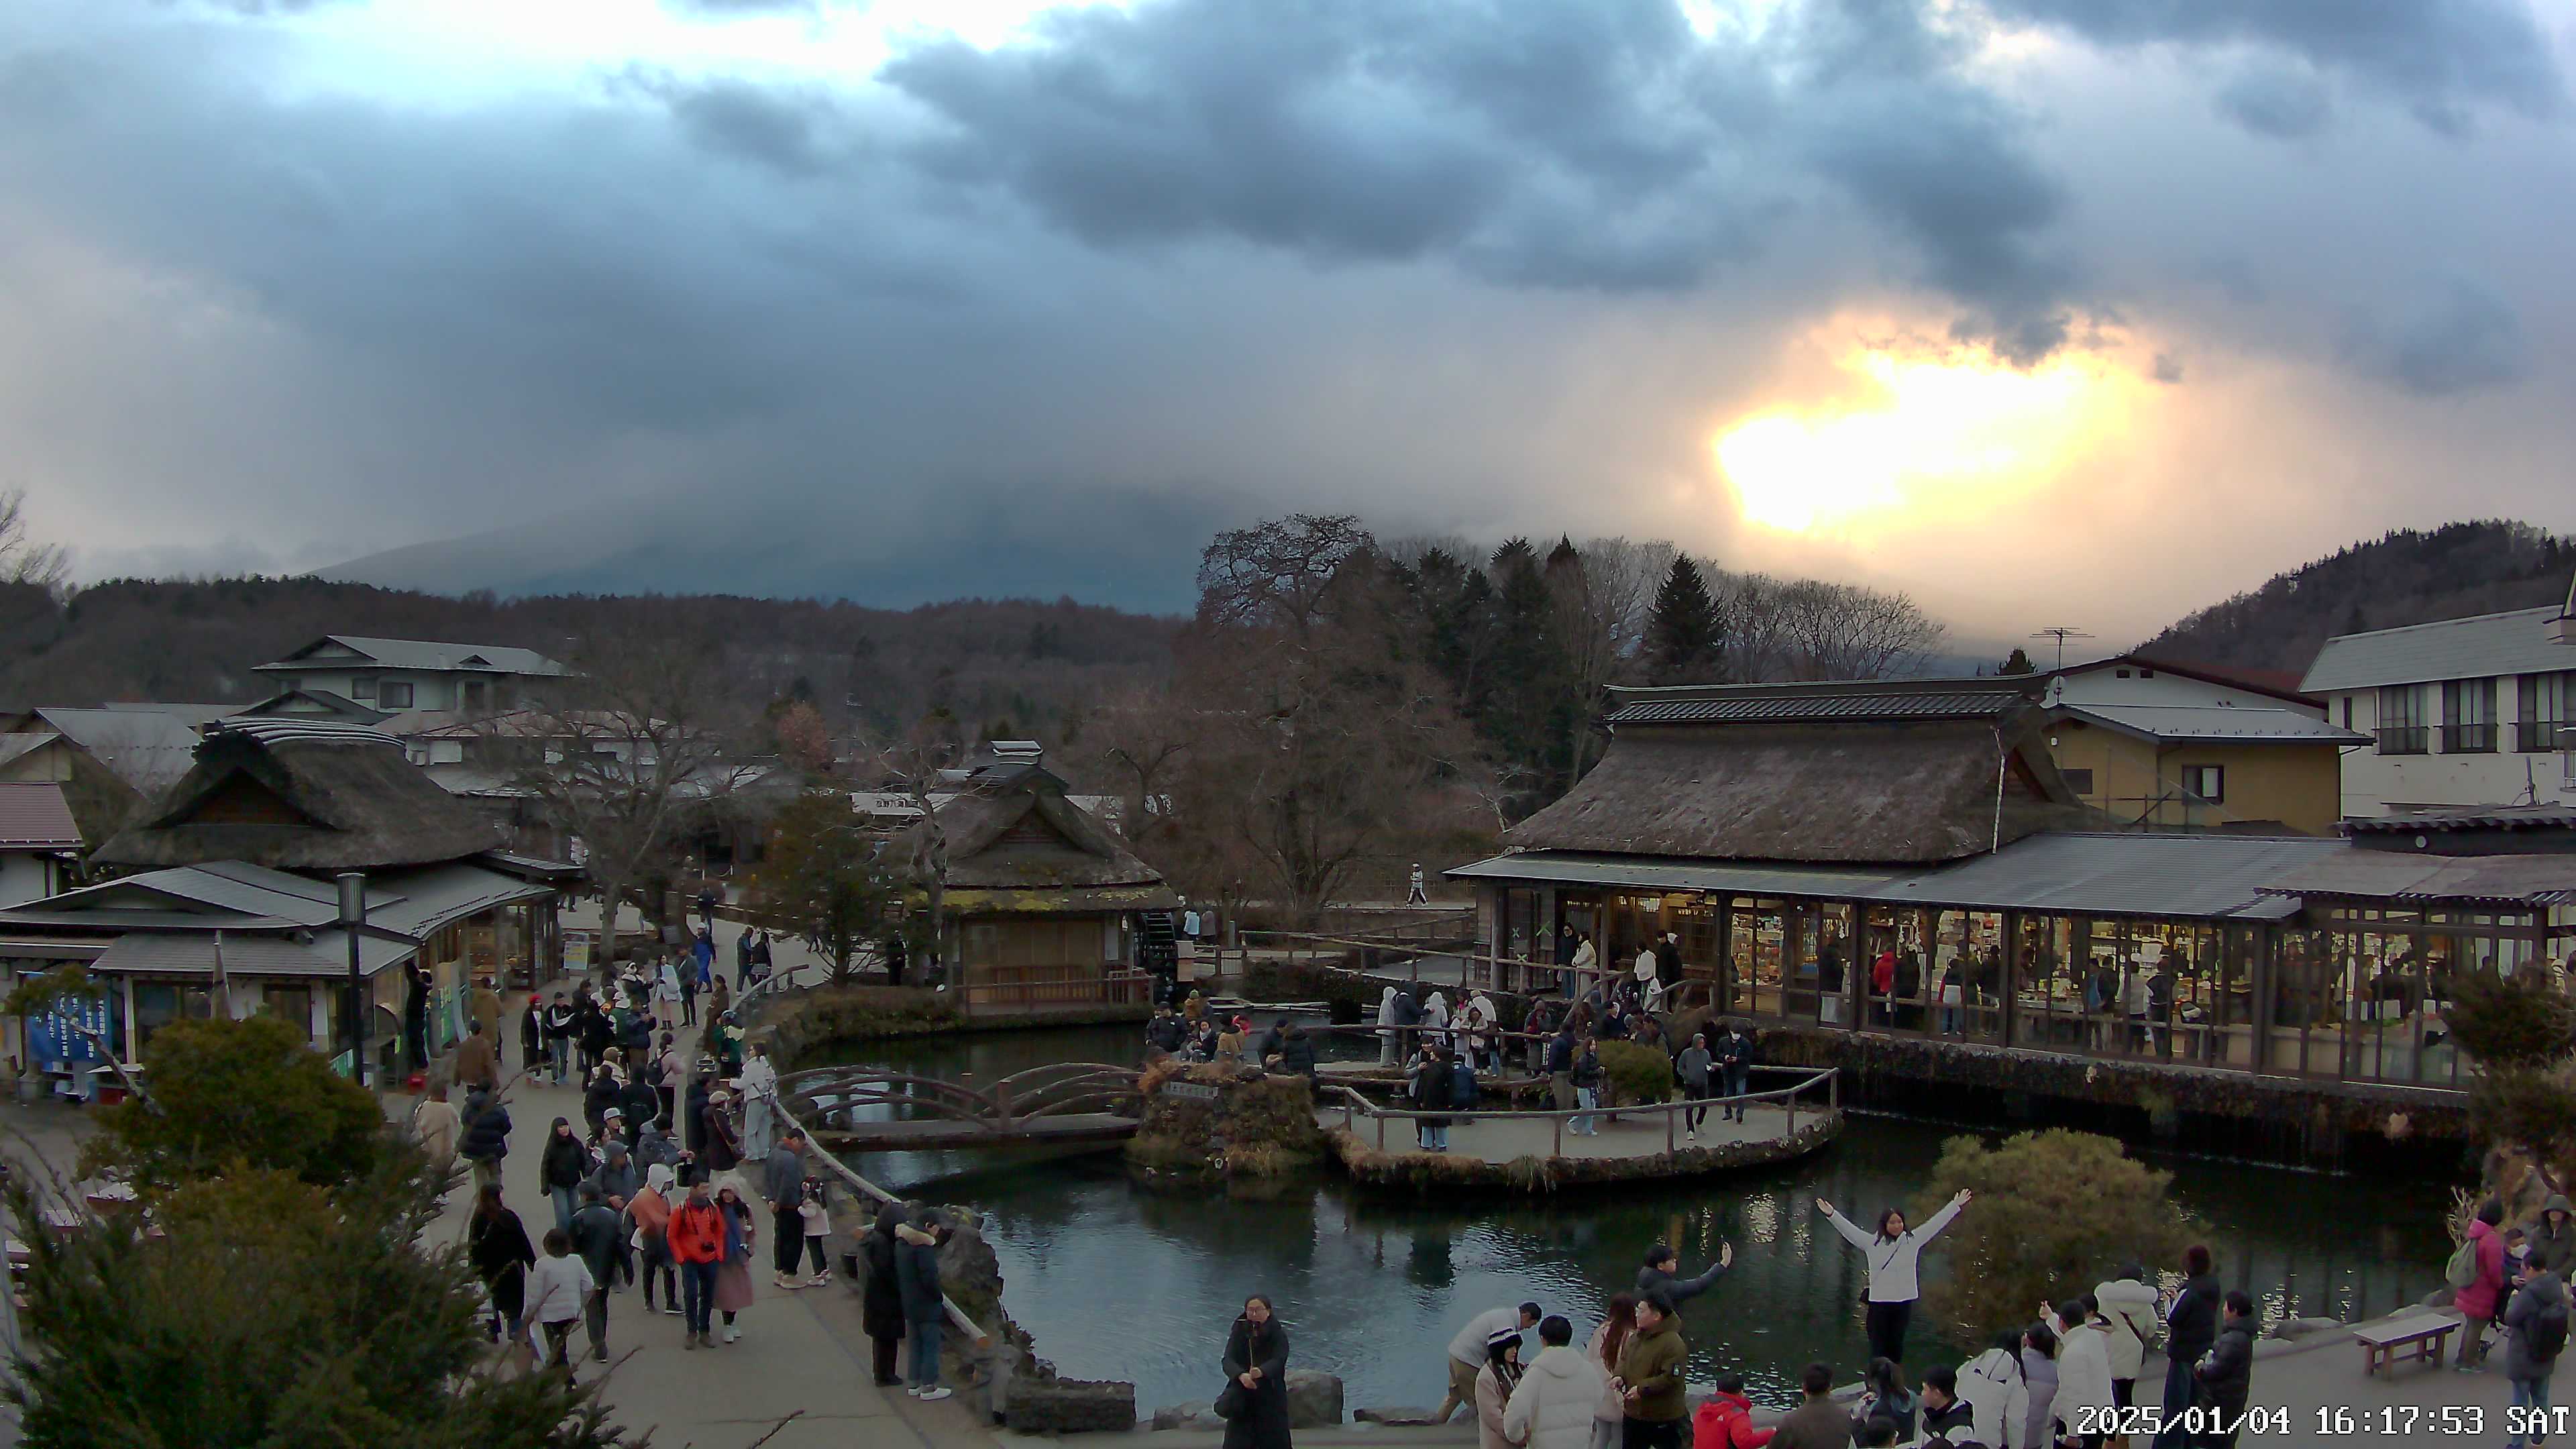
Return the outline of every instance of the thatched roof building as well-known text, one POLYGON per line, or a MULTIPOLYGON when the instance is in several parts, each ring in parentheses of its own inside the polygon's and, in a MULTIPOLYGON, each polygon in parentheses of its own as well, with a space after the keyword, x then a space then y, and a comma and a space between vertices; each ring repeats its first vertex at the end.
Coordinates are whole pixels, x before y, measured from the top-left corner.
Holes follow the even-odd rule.
POLYGON ((1694 687, 1613 691, 1612 745, 1601 763, 1563 798, 1513 827, 1506 838, 1518 847, 1630 855, 1853 864, 1917 864, 1962 859, 2045 829, 2078 827, 2085 819, 2037 734, 2035 682, 1983 680, 1694 687))
POLYGON ((187 773, 132 824, 99 847, 95 859, 120 866, 167 867, 236 860, 277 870, 308 872, 371 871, 457 860, 495 849, 502 843, 494 826, 408 761, 399 741, 374 729, 253 719, 227 721, 209 728, 187 773))
POLYGON ((938 806, 937 818, 947 840, 947 904, 958 911, 1070 911, 1174 909, 1179 900, 1159 872, 1133 854, 1106 825, 1068 798, 1056 776, 1032 766, 989 781, 938 806))

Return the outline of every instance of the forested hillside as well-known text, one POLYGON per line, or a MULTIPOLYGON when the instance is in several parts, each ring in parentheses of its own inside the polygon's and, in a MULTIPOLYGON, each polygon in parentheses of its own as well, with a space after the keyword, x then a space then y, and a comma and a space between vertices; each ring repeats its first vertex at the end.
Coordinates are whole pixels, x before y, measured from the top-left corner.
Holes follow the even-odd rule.
POLYGON ((1168 670, 1174 621, 1066 602, 964 600, 900 612, 813 601, 735 597, 452 597, 301 577, 176 581, 114 581, 83 589, 63 603, 33 585, 0 587, 0 705, 88 705, 114 700, 250 702, 268 693, 252 668, 328 632, 523 646, 560 658, 578 657, 586 633, 703 632, 720 641, 727 691, 746 699, 811 698, 839 723, 902 728, 944 704, 964 732, 1044 732, 1103 692, 1156 679, 1168 670))
POLYGON ((2552 604, 2566 599, 2576 563, 2576 540, 2525 523, 2485 520, 2451 524, 2426 531, 2400 529, 2275 576, 2259 587, 2188 616, 2140 646, 2140 653, 2240 667, 2304 672, 2326 638, 2337 635, 2552 604))

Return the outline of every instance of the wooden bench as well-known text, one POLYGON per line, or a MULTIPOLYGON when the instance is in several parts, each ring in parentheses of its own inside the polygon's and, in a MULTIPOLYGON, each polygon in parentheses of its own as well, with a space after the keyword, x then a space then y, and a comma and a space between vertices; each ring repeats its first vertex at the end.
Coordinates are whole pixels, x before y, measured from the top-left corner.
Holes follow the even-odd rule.
POLYGON ((2422 1312, 2352 1329, 2365 1351, 2365 1377, 2375 1374, 2381 1368, 2405 1361, 2440 1363, 2448 1336, 2463 1326, 2460 1319, 2422 1312))

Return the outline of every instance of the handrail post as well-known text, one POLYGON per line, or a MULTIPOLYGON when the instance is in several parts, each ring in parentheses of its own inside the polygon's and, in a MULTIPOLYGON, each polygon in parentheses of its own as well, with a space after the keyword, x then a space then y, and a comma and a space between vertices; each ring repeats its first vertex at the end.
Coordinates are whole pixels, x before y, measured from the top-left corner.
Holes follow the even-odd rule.
POLYGON ((1839 1069, 1828 1070, 1827 1079, 1829 1094, 1829 1109, 1839 1111, 1839 1069))
POLYGON ((1553 1135, 1551 1156, 1556 1157, 1563 1157, 1563 1138, 1566 1119, 1560 1112, 1552 1118, 1553 1135))
POLYGON ((1794 1137, 1796 1129, 1796 1116, 1798 1088, 1792 1088, 1785 1099, 1785 1105, 1787 1113, 1787 1135, 1794 1137))
POLYGON ((1667 1128, 1667 1157, 1672 1157, 1677 1151, 1677 1143, 1675 1115, 1668 1101, 1664 1115, 1667 1128))

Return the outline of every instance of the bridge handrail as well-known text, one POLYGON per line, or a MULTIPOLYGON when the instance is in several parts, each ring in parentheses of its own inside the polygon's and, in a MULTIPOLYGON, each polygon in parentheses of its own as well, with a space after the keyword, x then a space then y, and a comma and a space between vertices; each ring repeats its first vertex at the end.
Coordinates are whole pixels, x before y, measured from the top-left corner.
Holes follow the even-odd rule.
POLYGON ((1749 1072, 1808 1074, 1787 1088, 1735 1096, 1678 1099, 1660 1103, 1624 1104, 1614 1107, 1605 1104, 1565 1110, 1402 1109, 1381 1107, 1352 1086, 1337 1082, 1320 1084, 1341 1096, 1344 1130, 1355 1130, 1357 1117, 1364 1115, 1378 1124, 1379 1147, 1384 1148, 1385 1122, 1435 1120, 1445 1123, 1488 1119, 1554 1122, 1558 1134, 1553 1155, 1562 1155, 1563 1124, 1573 1119, 1612 1115, 1629 1116, 1663 1116, 1667 1129, 1667 1153, 1675 1151, 1674 1114, 1716 1103, 1735 1105, 1779 1101, 1788 1108, 1790 1130, 1795 1132, 1797 1097, 1821 1083, 1828 1089, 1827 1113, 1839 1111, 1839 1067, 1809 1068, 1766 1064, 1747 1067, 1749 1072))
MULTIPOLYGON (((997 1414, 1010 1391, 1010 1345, 1001 1343, 947 1294, 940 1294, 940 1304, 948 1318, 993 1368, 988 1381, 993 1400, 986 1408, 997 1414)), ((764 1093, 773 1112, 806 1141, 806 1150, 861 1196, 885 1207, 902 1207, 903 1200, 860 1175, 818 1141, 774 1093, 764 1093)))

